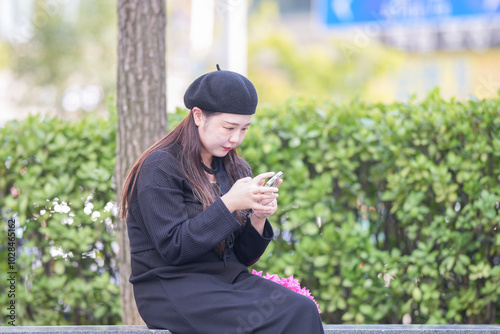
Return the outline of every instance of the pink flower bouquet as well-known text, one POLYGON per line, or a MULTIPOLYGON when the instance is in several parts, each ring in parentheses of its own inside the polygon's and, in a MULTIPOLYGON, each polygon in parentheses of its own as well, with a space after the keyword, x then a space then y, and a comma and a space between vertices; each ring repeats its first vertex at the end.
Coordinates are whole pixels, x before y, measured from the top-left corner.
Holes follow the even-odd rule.
POLYGON ((267 272, 265 276, 262 276, 263 271, 257 272, 256 270, 252 270, 252 274, 254 274, 282 285, 292 290, 313 300, 318 308, 318 312, 321 313, 319 306, 315 301, 309 290, 301 287, 299 281, 293 278, 293 275, 287 278, 281 278, 281 280, 277 274, 271 275, 270 276, 267 272))

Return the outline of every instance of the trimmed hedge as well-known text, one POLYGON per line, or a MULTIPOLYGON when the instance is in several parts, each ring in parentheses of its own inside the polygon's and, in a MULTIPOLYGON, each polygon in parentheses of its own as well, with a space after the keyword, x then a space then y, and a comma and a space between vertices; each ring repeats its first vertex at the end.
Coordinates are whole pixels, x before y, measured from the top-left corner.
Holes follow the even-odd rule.
MULTIPOLYGON (((9 122, 0 131, 0 170, 2 227, 6 226, 9 218, 17 216, 17 257, 13 270, 7 267, 7 231, 0 234, 0 269, 0 303, 3 315, 9 315, 8 304, 15 300, 15 325, 111 324, 121 323, 119 292, 116 282, 119 278, 115 251, 112 216, 115 197, 112 178, 114 172, 116 121, 114 117, 108 120, 88 117, 81 121, 72 123, 30 115, 26 120, 9 122), (14 296, 9 297, 10 287, 5 284, 11 270, 17 272, 14 296)), ((13 319, 2 316, 1 323, 6 326, 13 319)))
POLYGON ((280 186, 279 213, 271 218, 278 237, 257 264, 255 269, 286 275, 295 274, 312 292, 324 312, 322 318, 327 323, 401 323, 403 319, 417 323, 493 323, 500 321, 500 218, 498 214, 500 197, 500 100, 459 102, 442 100, 437 89, 421 102, 397 103, 386 105, 355 101, 348 105, 317 105, 314 100, 292 100, 280 108, 265 108, 259 112, 241 151, 257 173, 271 170, 284 172, 284 183, 280 186))
MULTIPOLYGON (((277 237, 254 268, 279 275, 293 275, 309 288, 320 306, 324 323, 399 323, 410 320, 414 323, 494 323, 500 319, 500 219, 498 214, 500 195, 500 100, 456 102, 442 100, 436 90, 422 102, 367 104, 358 100, 347 105, 319 104, 312 100, 291 100, 281 107, 260 107, 241 149, 256 173, 283 170, 285 182, 280 186, 279 210, 271 219, 277 237)), ((116 263, 114 259, 111 205, 114 199, 113 187, 115 119, 87 119, 73 123, 31 117, 21 122, 10 122, 0 132, 0 181, 3 188, 1 210, 2 222, 17 213, 23 232, 18 241, 16 307, 19 324, 119 323, 119 305, 116 263), (57 255, 59 245, 64 253, 73 252, 73 257, 57 255), (62 201, 69 203, 70 211, 61 208, 62 201)), ((6 306, 9 301, 5 293, 6 262, 2 261, 0 304, 6 306)), ((181 110, 169 117, 170 126, 177 124, 187 113, 181 110)), ((6 245, 6 232, 0 236, 1 246, 6 245)), ((7 248, 1 248, 0 256, 7 259, 7 248)))

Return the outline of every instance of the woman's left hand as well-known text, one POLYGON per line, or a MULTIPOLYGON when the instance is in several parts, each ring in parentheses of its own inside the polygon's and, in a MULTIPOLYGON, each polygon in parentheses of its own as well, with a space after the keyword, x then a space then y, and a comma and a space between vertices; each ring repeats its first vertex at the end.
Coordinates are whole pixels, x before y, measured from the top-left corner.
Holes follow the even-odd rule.
POLYGON ((277 210, 277 202, 276 198, 271 200, 267 200, 268 202, 266 203, 262 202, 261 204, 265 206, 266 206, 267 210, 254 210, 253 212, 253 216, 251 217, 255 217, 260 220, 264 220, 275 213, 277 210))
MULTIPOLYGON (((266 210, 254 210, 252 215, 250 219, 252 224, 257 230, 262 235, 266 219, 277 211, 277 199, 275 198, 273 199, 264 200, 260 203, 265 206, 266 206, 266 210)), ((277 182, 276 188, 284 181, 282 179, 277 182)))

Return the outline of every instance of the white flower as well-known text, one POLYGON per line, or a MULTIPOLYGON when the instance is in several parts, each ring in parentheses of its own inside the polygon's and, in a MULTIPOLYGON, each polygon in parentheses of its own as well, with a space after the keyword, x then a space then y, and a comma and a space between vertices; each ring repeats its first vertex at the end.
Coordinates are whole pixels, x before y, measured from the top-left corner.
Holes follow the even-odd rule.
POLYGON ((95 211, 93 212, 91 217, 92 221, 96 221, 99 216, 100 218, 100 213, 99 211, 95 211))
POLYGON ((54 211, 60 213, 67 213, 72 209, 64 202, 63 201, 61 205, 57 203, 56 203, 54 207, 54 211))
POLYGON ((61 247, 57 247, 53 246, 50 249, 50 253, 53 258, 64 255, 64 253, 61 247))
POLYGON ((115 207, 115 203, 113 202, 109 202, 105 205, 104 210, 104 212, 110 212, 115 207))

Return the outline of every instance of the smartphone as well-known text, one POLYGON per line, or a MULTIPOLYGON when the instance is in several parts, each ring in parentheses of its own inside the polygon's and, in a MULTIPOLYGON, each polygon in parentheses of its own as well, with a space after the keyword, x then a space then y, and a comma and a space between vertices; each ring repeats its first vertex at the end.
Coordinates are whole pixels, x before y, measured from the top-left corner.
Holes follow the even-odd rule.
POLYGON ((283 173, 284 172, 280 171, 277 173, 271 178, 268 181, 265 185, 267 187, 273 187, 277 186, 278 181, 280 180, 283 175, 283 173))
MULTIPOLYGON (((267 187, 275 187, 283 175, 283 172, 280 171, 277 173, 271 178, 268 181, 265 185, 267 187)), ((247 217, 250 218, 253 214, 254 209, 249 209, 247 213, 247 217)))

